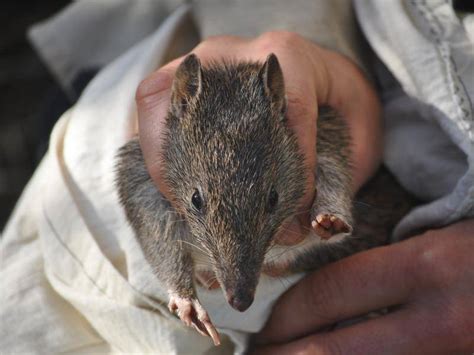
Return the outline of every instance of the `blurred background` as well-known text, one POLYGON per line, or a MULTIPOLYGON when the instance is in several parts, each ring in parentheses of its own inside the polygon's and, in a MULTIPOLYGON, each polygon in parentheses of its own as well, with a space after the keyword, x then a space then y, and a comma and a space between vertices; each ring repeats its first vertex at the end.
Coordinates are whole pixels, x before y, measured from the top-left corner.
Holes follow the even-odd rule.
POLYGON ((15 203, 47 148, 47 144, 49 133, 57 118, 67 109, 70 104, 27 40, 26 33, 29 26, 39 21, 46 19, 67 5, 70 0, 30 0, 26 1, 10 0, 2 0, 0 7, 0 16, 2 27, 0 35, 0 231, 2 230, 13 208, 15 203))

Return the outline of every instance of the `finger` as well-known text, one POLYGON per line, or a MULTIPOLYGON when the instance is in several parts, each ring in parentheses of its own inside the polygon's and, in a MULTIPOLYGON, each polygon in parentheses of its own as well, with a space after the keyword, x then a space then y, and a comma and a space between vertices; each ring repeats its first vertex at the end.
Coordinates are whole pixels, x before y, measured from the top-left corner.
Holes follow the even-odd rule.
POLYGON ((328 265, 306 277, 281 297, 275 306, 272 314, 264 329, 257 338, 258 342, 263 343, 287 341, 307 334, 327 325, 384 307, 403 303, 415 286, 415 277, 411 265, 417 249, 411 245, 405 248, 406 241, 399 244, 370 250, 328 265))
POLYGON ((316 334, 285 344, 268 346, 257 349, 258 355, 267 354, 362 354, 406 354, 410 353, 429 354, 448 353, 455 352, 460 344, 452 344, 446 342, 447 339, 454 339, 449 335, 454 335, 450 325, 443 323, 443 319, 433 315, 439 313, 432 310, 416 310, 412 308, 406 308, 393 313, 330 332, 316 334))
POLYGON ((170 193, 161 175, 162 172, 160 159, 162 150, 162 141, 161 136, 164 128, 169 106, 171 94, 171 90, 174 74, 181 58, 180 58, 152 74, 139 85, 136 94, 136 101, 138 117, 138 128, 140 144, 148 171, 156 185, 166 198, 170 198, 170 193))
POLYGON ((315 179, 314 174, 317 158, 316 146, 317 126, 317 99, 315 89, 312 84, 312 80, 308 80, 303 74, 308 75, 306 70, 295 70, 294 65, 294 58, 289 58, 287 53, 285 52, 280 54, 279 58, 284 76, 287 99, 287 120, 288 126, 296 136, 300 150, 303 154, 305 160, 301 163, 306 167, 306 174, 305 193, 300 203, 300 211, 308 210, 313 202, 314 196, 315 179))
POLYGON ((316 137, 318 104, 317 89, 326 86, 321 84, 324 79, 311 63, 309 59, 313 52, 309 42, 296 34, 283 31, 274 31, 262 35, 254 40, 255 51, 259 56, 258 60, 263 61, 270 53, 274 53, 277 57, 283 73, 287 100, 287 111, 286 115, 288 127, 294 132, 299 147, 304 157, 303 163, 306 167, 306 191, 300 202, 300 211, 308 210, 314 198, 314 172, 316 164, 316 137))
POLYGON ((316 122, 318 102, 318 88, 325 86, 323 77, 319 71, 315 70, 316 66, 312 66, 310 58, 313 53, 313 49, 308 47, 310 42, 306 41, 300 36, 293 33, 281 31, 264 34, 255 40, 254 44, 261 61, 265 59, 268 54, 273 53, 277 56, 283 73, 288 104, 287 110, 288 126, 294 131, 301 149, 307 157, 307 162, 308 166, 314 167, 316 156, 315 148, 316 136, 316 122))

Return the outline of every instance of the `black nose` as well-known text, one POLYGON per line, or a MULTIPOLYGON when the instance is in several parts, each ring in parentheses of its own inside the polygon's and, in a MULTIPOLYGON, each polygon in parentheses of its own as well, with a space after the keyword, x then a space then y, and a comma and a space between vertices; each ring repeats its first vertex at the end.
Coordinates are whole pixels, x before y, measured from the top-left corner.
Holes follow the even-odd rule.
POLYGON ((254 298, 253 294, 251 293, 244 293, 234 294, 233 292, 229 292, 227 296, 228 303, 235 309, 241 312, 242 312, 248 309, 253 302, 254 298))

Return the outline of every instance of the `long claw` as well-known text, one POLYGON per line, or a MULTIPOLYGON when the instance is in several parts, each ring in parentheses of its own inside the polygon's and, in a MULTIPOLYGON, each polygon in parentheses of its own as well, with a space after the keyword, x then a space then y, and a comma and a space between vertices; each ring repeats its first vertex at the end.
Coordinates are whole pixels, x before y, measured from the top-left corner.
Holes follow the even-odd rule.
POLYGON ((220 345, 220 338, 218 333, 211 321, 207 313, 197 299, 186 298, 182 298, 174 294, 170 294, 170 301, 168 307, 171 312, 176 312, 180 319, 185 325, 194 327, 201 335, 211 337, 215 346, 220 345))
POLYGON ((207 332, 213 341, 215 346, 221 345, 220 344, 220 338, 218 333, 214 326, 209 322, 205 322, 203 323, 207 332))

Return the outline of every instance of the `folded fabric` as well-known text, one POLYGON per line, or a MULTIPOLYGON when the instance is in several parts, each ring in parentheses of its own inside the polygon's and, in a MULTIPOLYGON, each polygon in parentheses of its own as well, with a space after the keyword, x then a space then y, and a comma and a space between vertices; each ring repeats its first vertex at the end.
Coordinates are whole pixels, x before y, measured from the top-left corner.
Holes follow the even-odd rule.
POLYGON ((474 43, 472 35, 474 31, 474 14, 469 14, 461 21, 453 10, 451 3, 442 0, 420 1, 397 0, 375 1, 355 0, 356 13, 365 35, 373 49, 401 86, 390 86, 391 76, 381 71, 379 77, 384 87, 384 113, 386 124, 385 162, 405 188, 428 203, 413 211, 401 221, 395 232, 396 239, 423 228, 443 226, 474 215, 474 43))

